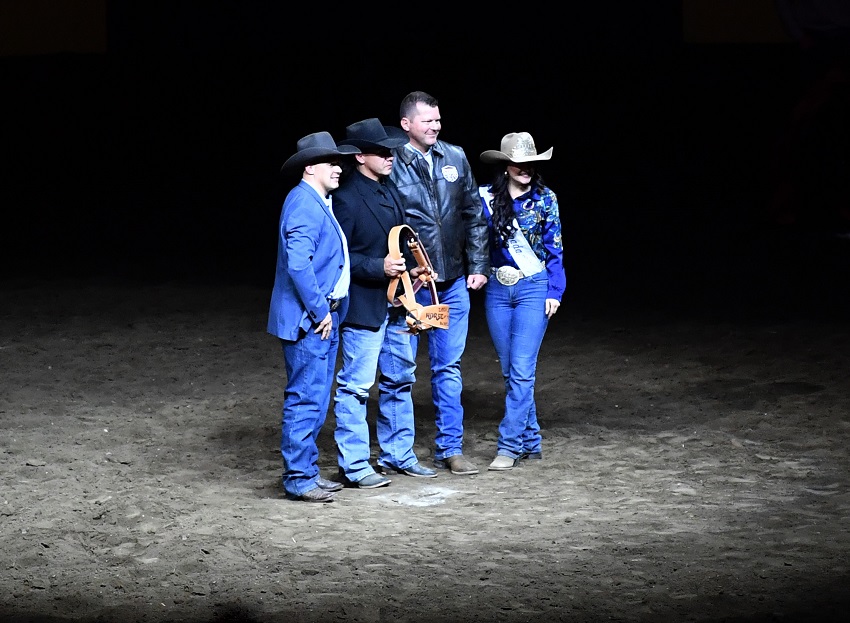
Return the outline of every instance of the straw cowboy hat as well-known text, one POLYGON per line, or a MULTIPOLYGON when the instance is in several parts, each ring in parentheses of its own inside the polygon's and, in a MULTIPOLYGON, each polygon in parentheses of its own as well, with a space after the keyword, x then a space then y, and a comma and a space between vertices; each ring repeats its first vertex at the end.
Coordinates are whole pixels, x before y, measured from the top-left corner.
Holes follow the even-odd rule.
POLYGON ((488 150, 481 153, 480 158, 482 162, 491 163, 507 162, 517 164, 538 161, 548 160, 552 157, 553 147, 539 155, 532 137, 527 131, 507 134, 501 139, 501 150, 488 150))
POLYGON ((308 165, 320 162, 324 159, 359 153, 361 151, 356 147, 347 145, 338 147, 328 132, 322 131, 305 136, 297 142, 297 152, 288 159, 281 167, 281 172, 291 171, 308 165))
POLYGON ((339 146, 353 146, 357 148, 363 153, 371 153, 376 150, 392 149, 406 144, 409 140, 406 133, 402 129, 382 125, 378 118, 369 118, 347 126, 346 131, 346 139, 339 142, 339 146))

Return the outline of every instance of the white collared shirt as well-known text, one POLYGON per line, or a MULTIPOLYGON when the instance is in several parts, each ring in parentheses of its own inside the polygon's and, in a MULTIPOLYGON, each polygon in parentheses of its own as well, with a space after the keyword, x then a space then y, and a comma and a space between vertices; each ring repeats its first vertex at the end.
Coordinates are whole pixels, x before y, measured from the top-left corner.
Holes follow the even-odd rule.
POLYGON ((348 293, 350 282, 350 260, 347 245, 347 240, 333 212, 332 201, 332 197, 328 197, 323 199, 327 205, 342 239, 344 255, 344 265, 342 274, 329 295, 330 298, 335 300, 344 298, 348 293))

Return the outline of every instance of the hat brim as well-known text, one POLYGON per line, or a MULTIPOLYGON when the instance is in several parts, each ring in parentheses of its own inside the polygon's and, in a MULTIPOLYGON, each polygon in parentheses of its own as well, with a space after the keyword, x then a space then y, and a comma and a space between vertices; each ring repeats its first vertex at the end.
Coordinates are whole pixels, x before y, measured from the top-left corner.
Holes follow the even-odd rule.
POLYGON ((281 167, 280 171, 284 172, 303 167, 309 164, 319 162, 324 158, 335 157, 360 153, 360 149, 354 146, 338 144, 338 149, 334 150, 316 147, 308 148, 298 152, 289 158, 281 167))
POLYGON ((409 140, 408 136, 402 129, 391 126, 383 126, 388 138, 378 141, 372 141, 361 139, 347 139, 339 141, 338 145, 354 146, 361 150, 362 153, 369 153, 369 150, 382 149, 391 149, 400 147, 406 144, 409 140))
POLYGON ((357 139, 353 139, 346 141, 340 141, 340 145, 349 145, 357 147, 361 153, 371 153, 372 150, 399 148, 408 142, 406 138, 402 140, 396 139, 388 139, 376 142, 357 139))
POLYGON ((488 150, 480 154, 480 160, 485 163, 498 163, 503 162, 517 164, 521 164, 531 162, 551 160, 554 147, 550 147, 547 151, 533 156, 515 158, 513 159, 503 152, 496 150, 488 150))

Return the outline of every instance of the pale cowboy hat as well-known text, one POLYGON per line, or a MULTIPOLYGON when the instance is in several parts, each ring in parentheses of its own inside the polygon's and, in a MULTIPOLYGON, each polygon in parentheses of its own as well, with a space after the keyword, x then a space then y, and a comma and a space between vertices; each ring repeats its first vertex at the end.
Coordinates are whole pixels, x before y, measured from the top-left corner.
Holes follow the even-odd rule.
POLYGON ((533 138, 528 132, 519 132, 507 134, 501 139, 501 150, 488 150, 481 153, 480 158, 482 162, 491 163, 507 162, 517 164, 538 161, 549 160, 552 156, 553 148, 551 147, 545 152, 538 154, 533 138))
POLYGON ((355 146, 363 153, 371 153, 376 150, 389 149, 399 147, 407 143, 409 139, 406 133, 399 128, 382 125, 378 118, 369 118, 347 126, 345 140, 340 141, 338 145, 355 146))
POLYGON ((296 153, 289 158, 282 166, 280 172, 286 172, 301 168, 309 164, 317 163, 328 158, 336 158, 340 156, 361 153, 357 147, 347 145, 338 147, 329 132, 323 131, 308 135, 298 140, 296 153))

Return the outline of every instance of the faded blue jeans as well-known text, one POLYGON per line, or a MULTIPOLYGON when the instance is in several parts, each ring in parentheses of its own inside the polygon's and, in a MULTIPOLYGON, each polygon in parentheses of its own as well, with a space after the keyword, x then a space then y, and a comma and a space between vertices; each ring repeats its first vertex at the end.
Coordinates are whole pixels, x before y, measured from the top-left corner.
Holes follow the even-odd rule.
MULTIPOLYGON (((462 381, 460 364, 467 340, 470 300, 465 277, 461 277, 441 286, 438 294, 440 303, 449 306, 449 329, 431 329, 412 338, 414 359, 417 352, 419 340, 424 334, 427 341, 431 370, 431 380, 432 398, 435 409, 436 430, 434 459, 441 460, 462 453, 464 411, 461 403, 462 381)), ((427 287, 423 287, 416 294, 416 301, 423 305, 432 305, 431 294, 427 287)))
POLYGON ((380 451, 377 463, 382 466, 406 469, 419 461, 413 451, 414 435, 414 412, 411 392, 415 378, 415 360, 402 308, 389 310, 383 325, 377 330, 344 324, 342 331, 342 365, 337 375, 337 387, 335 395, 335 408, 336 426, 334 434, 338 452, 338 463, 348 480, 355 482, 375 472, 370 463, 370 437, 367 419, 367 402, 378 371, 378 413, 376 421, 376 432, 380 451))
POLYGON ((497 454, 516 459, 526 453, 541 452, 541 438, 534 395, 538 353, 548 325, 548 319, 545 312, 545 302, 548 289, 547 274, 545 270, 533 275, 525 277, 512 286, 501 285, 494 277, 487 282, 485 293, 485 311, 489 330, 500 364, 505 386, 505 411, 498 430, 497 454))
POLYGON ((283 403, 281 449, 284 464, 283 485, 286 492, 294 496, 299 496, 316 487, 316 482, 319 475, 317 438, 326 418, 330 400, 339 341, 337 312, 333 312, 333 329, 329 338, 325 341, 311 329, 296 341, 281 340, 287 378, 283 403))

